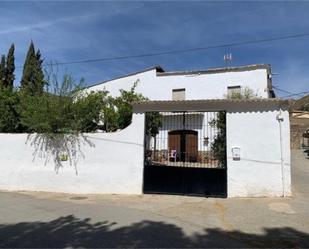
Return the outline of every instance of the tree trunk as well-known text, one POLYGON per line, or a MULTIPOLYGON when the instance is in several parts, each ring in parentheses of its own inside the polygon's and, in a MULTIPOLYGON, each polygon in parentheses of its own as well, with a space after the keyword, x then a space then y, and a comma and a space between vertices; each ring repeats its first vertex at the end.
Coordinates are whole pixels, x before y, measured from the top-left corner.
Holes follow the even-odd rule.
POLYGON ((154 138, 154 147, 153 160, 154 162, 156 159, 156 135, 152 138, 154 138))

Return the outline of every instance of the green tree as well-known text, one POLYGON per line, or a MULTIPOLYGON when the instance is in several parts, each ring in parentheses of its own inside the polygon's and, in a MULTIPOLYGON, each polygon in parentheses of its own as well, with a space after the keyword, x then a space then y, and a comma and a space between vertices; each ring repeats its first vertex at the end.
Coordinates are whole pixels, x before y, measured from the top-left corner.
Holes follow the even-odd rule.
POLYGON ((15 77, 14 73, 15 69, 15 60, 14 53, 15 47, 14 49, 14 44, 12 44, 8 52, 6 62, 6 87, 10 88, 8 89, 13 89, 13 88, 15 77))
POLYGON ((35 83, 37 91, 41 93, 43 90, 46 83, 44 79, 44 73, 42 67, 43 61, 40 50, 38 49, 36 53, 36 62, 35 79, 35 83))
POLYGON ((108 123, 108 120, 103 118, 107 116, 105 112, 104 113, 104 108, 107 107, 108 97, 108 91, 99 91, 97 92, 92 92, 81 97, 76 98, 74 102, 74 112, 78 129, 83 132, 91 132, 101 128, 103 128, 104 124, 108 123), (102 122, 104 119, 105 123, 102 122))
POLYGON ((23 73, 21 81, 21 86, 23 90, 25 90, 32 95, 39 94, 43 93, 44 85, 45 85, 44 76, 42 68, 42 64, 43 60, 41 58, 41 54, 39 50, 35 53, 35 48, 33 43, 32 40, 28 50, 23 69, 23 73))
POLYGON ((213 152, 215 158, 218 160, 221 167, 226 167, 226 113, 223 111, 219 111, 217 114, 216 118, 210 121, 210 125, 213 127, 217 128, 217 133, 215 137, 214 141, 211 145, 211 148, 213 152))
POLYGON ((74 115, 74 97, 79 88, 75 84, 72 76, 68 74, 64 75, 60 83, 57 76, 52 73, 52 75, 48 75, 48 79, 50 87, 47 91, 40 94, 28 94, 28 91, 21 91, 20 96, 20 103, 21 124, 27 128, 27 132, 33 132, 49 134, 62 134, 78 132, 76 119, 74 115))
POLYGON ((146 115, 145 120, 146 118, 146 125, 145 130, 147 135, 149 135, 154 138, 154 155, 155 157, 156 149, 156 137, 159 132, 159 130, 162 126, 162 119, 163 119, 162 115, 158 112, 147 112, 146 115))
POLYGON ((309 112, 309 103, 305 104, 301 107, 302 112, 303 111, 305 111, 309 112))
POLYGON ((147 112, 146 115, 146 134, 151 136, 154 137, 159 133, 159 130, 162 126, 162 119, 163 119, 162 115, 158 112, 147 112))
POLYGON ((115 104, 115 100, 113 97, 109 96, 108 95, 105 102, 102 106, 102 108, 100 118, 101 121, 99 122, 103 125, 100 128, 105 131, 107 132, 111 132, 115 131, 120 128, 119 121, 119 115, 120 115, 115 104))
POLYGON ((3 88, 6 86, 6 66, 5 55, 3 55, 1 56, 0 69, 0 87, 3 88))
POLYGON ((18 111, 19 99, 18 93, 8 88, 1 87, 0 90, 0 114, 1 112, 0 119, 0 132, 21 132, 23 131, 21 126, 20 125, 19 115, 18 111))
POLYGON ((119 129, 123 129, 129 125, 131 124, 133 110, 132 109, 132 103, 146 100, 146 98, 142 96, 142 95, 135 92, 138 82, 135 82, 131 89, 128 91, 121 89, 120 92, 120 96, 115 98, 114 105, 116 106, 118 114, 118 127, 119 129))
POLYGON ((35 54, 35 50, 33 42, 31 41, 26 57, 23 68, 23 73, 21 81, 21 86, 23 89, 27 89, 30 88, 31 85, 34 80, 33 74, 34 70, 34 66, 35 62, 34 63, 35 54))

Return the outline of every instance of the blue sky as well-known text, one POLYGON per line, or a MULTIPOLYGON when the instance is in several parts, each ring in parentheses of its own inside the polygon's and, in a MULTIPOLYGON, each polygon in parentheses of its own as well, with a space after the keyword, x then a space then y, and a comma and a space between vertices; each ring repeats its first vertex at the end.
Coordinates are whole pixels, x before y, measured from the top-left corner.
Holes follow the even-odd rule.
MULTIPOLYGON (((172 1, 168 2, 152 1, 117 2, 89 1, 26 1, 22 2, 14 1, 2 1, 0 5, 0 54, 6 53, 11 43, 15 42, 16 52, 16 77, 15 86, 19 85, 23 62, 31 39, 40 50, 46 62, 55 61, 59 62, 150 53, 172 50, 207 46, 309 32, 309 2, 263 2, 234 2, 172 1)), ((227 53, 233 53, 233 66, 260 63, 271 64, 274 70, 273 84, 278 87, 294 93, 309 90, 308 70, 309 66, 309 37, 249 45, 238 47, 216 49, 186 53, 113 61, 68 65, 62 66, 60 70, 68 70, 76 79, 85 78, 85 82, 89 85, 157 65, 161 66, 166 70, 198 70, 224 66, 223 55, 227 53)), ((278 96, 288 95, 277 91, 278 96)))

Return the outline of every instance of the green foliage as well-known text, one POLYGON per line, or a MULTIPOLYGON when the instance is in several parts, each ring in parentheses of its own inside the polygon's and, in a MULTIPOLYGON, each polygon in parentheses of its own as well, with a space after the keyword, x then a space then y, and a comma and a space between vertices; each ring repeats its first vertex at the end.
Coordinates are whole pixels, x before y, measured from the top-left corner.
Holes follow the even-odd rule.
POLYGON ((46 73, 47 85, 47 91, 40 94, 32 95, 25 91, 20 91, 20 106, 19 111, 21 116, 20 121, 23 127, 27 127, 26 132, 31 132, 56 134, 57 133, 68 134, 88 132, 92 132, 100 129, 109 132, 115 131, 119 129, 123 129, 131 123, 132 115, 132 110, 131 103, 134 101, 140 101, 145 99, 142 95, 135 93, 136 84, 128 91, 120 90, 120 96, 115 98, 111 97, 107 91, 100 91, 87 93, 81 89, 82 81, 76 85, 72 76, 66 74, 60 81, 52 69, 49 73, 46 73))
POLYGON ((46 82, 44 80, 44 73, 42 67, 43 61, 40 50, 38 49, 35 56, 36 60, 35 69, 35 80, 34 85, 35 85, 37 90, 39 93, 43 91, 44 87, 46 84, 46 82))
POLYGON ((33 43, 32 40, 27 53, 27 54, 24 65, 22 78, 21 82, 21 86, 23 90, 28 92, 28 94, 34 95, 43 93, 43 90, 46 83, 44 80, 44 74, 42 68, 42 64, 43 60, 41 58, 41 54, 39 50, 35 53, 35 48, 33 43))
POLYGON ((1 56, 0 69, 0 87, 4 88, 6 84, 6 65, 5 56, 3 55, 1 56))
POLYGON ((19 132, 23 131, 21 126, 20 123, 18 110, 19 102, 19 98, 18 93, 7 88, 1 87, 0 90, 0 114, 1 112, 0 119, 0 132, 19 132))
POLYGON ((21 132, 22 128, 20 124, 18 109, 19 101, 19 97, 18 92, 14 91, 13 87, 13 83, 15 78, 14 73, 15 68, 14 61, 14 44, 12 44, 9 50, 7 57, 4 55, 1 56, 0 69, 0 128, 0 132, 21 132))
POLYGON ((131 101, 140 100, 145 99, 140 94, 136 94, 133 87, 130 91, 121 91, 121 95, 116 98, 111 97, 107 91, 92 92, 87 94, 81 94, 81 90, 80 84, 75 85, 73 78, 66 74, 60 82, 54 77, 48 77, 48 84, 54 88, 49 87, 48 91, 35 95, 28 94, 28 91, 21 90, 17 92, 2 87, 0 94, 0 110, 1 114, 0 121, 0 132, 20 132, 54 134, 74 134, 86 132, 92 132, 100 129, 109 132, 124 128, 131 123, 132 115, 131 101))
POLYGON ((145 131, 146 129, 146 134, 151 136, 154 137, 159 133, 159 128, 163 127, 162 126, 162 119, 163 119, 162 115, 158 112, 147 112, 146 115, 146 126, 145 131))
POLYGON ((47 77, 48 81, 48 85, 47 92, 43 92, 40 94, 29 94, 28 90, 23 89, 20 94, 20 106, 21 124, 25 127, 27 127, 27 132, 48 133, 74 133, 79 132, 79 123, 75 121, 77 118, 74 103, 74 97, 80 86, 76 85, 72 76, 65 74, 59 82, 59 80, 57 75, 52 71, 47 77))
POLYGON ((309 103, 304 103, 306 104, 303 104, 300 108, 301 111, 308 111, 309 113, 309 103))
POLYGON ((21 81, 21 87, 24 89, 29 88, 31 85, 34 79, 34 68, 35 60, 34 62, 35 54, 35 50, 33 42, 31 41, 26 57, 23 68, 23 73, 21 81))
POLYGON ((99 128, 107 132, 112 132, 118 130, 116 129, 120 129, 119 120, 119 115, 120 115, 115 104, 115 100, 113 97, 109 96, 108 96, 106 100, 105 104, 103 104, 101 114, 101 122, 102 126, 99 128))
POLYGON ((6 87, 13 89, 13 85, 15 78, 14 72, 15 70, 15 60, 14 53, 15 47, 14 49, 14 44, 12 44, 8 52, 6 62, 6 87))
POLYGON ((69 97, 61 97, 47 93, 41 94, 40 96, 36 95, 30 95, 23 93, 22 95, 20 108, 21 120, 21 124, 27 128, 26 132, 49 133, 68 133, 72 131, 71 127, 75 124, 72 121, 72 102, 69 97))
POLYGON ((143 96, 135 92, 137 81, 130 90, 120 90, 120 96, 114 98, 106 91, 93 92, 85 94, 81 87, 83 82, 76 84, 72 76, 66 73, 60 80, 52 66, 44 73, 42 69, 43 60, 40 50, 36 51, 33 42, 31 42, 25 60, 21 82, 21 87, 19 91, 13 90, 13 84, 15 77, 14 72, 15 68, 14 61, 14 44, 11 45, 7 57, 2 56, 0 64, 0 111, 1 115, 0 120, 0 132, 22 132, 46 134, 74 134, 86 132, 92 132, 100 129, 107 132, 115 131, 119 129, 123 129, 131 123, 132 115, 132 108, 131 103, 146 100, 143 96))
POLYGON ((211 127, 216 127, 217 131, 217 133, 213 143, 211 144, 211 148, 215 157, 219 162, 221 167, 226 167, 226 113, 222 111, 221 111, 217 113, 217 117, 210 122, 211 127))
POLYGON ((130 105, 134 102, 138 102, 146 100, 147 99, 140 94, 135 93, 136 85, 137 87, 138 82, 135 82, 130 91, 126 91, 122 89, 120 91, 120 96, 115 98, 114 103, 118 113, 117 121, 118 127, 119 129, 123 129, 129 125, 130 125, 132 117, 132 105, 130 105))
POLYGON ((241 91, 233 91, 224 97, 226 97, 228 99, 240 99, 238 100, 244 99, 248 99, 257 98, 257 94, 255 94, 253 90, 248 87, 244 87, 246 88, 239 90, 241 91))
POLYGON ((86 132, 90 132, 94 131, 98 129, 102 130, 106 132, 113 132, 119 129, 123 129, 130 125, 132 118, 132 112, 133 114, 131 103, 146 100, 141 94, 137 94, 135 91, 137 84, 135 82, 131 89, 128 91, 121 89, 120 92, 120 96, 114 98, 106 91, 100 91, 87 93, 82 94, 76 98, 74 102, 75 110, 75 116, 79 125, 81 131, 86 132))
POLYGON ((75 99, 74 106, 74 117, 76 120, 77 130, 85 132, 91 132, 101 128, 102 109, 107 105, 107 91, 99 91, 97 92, 92 92, 83 97, 79 97, 75 99))
POLYGON ((85 132, 92 132, 100 129, 106 132, 110 132, 125 128, 131 123, 132 115, 132 108, 131 103, 146 100, 143 96, 135 92, 137 81, 130 90, 120 90, 120 95, 115 98, 109 95, 107 91, 92 92, 86 94, 81 89, 82 81, 76 85, 71 75, 66 73, 60 80, 57 74, 51 65, 48 71, 43 72, 42 67, 43 60, 40 50, 36 50, 32 41, 31 41, 24 64, 20 90, 16 91, 13 87, 13 83, 15 78, 14 72, 15 68, 14 61, 14 44, 12 44, 7 55, 2 56, 0 64, 0 132, 22 132, 46 134, 73 134, 85 132))
POLYGON ((7 88, 11 90, 12 92, 13 88, 13 84, 15 77, 14 73, 15 69, 14 60, 14 44, 12 44, 9 50, 7 57, 4 55, 1 56, 0 69, 0 87, 3 88, 7 88))

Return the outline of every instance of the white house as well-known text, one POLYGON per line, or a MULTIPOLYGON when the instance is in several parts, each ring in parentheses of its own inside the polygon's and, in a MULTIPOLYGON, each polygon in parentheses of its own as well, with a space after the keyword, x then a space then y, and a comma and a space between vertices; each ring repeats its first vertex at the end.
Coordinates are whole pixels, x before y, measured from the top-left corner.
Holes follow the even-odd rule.
MULTIPOLYGON (((194 71, 165 72, 161 67, 156 67, 100 83, 87 88, 87 92, 102 90, 108 90, 113 97, 119 95, 119 89, 129 90, 137 81, 136 92, 140 93, 151 100, 140 111, 144 113, 154 111, 159 112, 162 120, 162 125, 155 137, 145 136, 145 147, 144 192, 199 194, 203 195, 236 196, 260 196, 267 195, 275 189, 276 195, 290 195, 289 146, 289 125, 287 103, 282 107, 280 102, 266 101, 275 97, 272 87, 272 77, 270 64, 257 64, 238 67, 231 67, 194 71), (224 137, 226 144, 226 159, 223 163, 214 156, 213 148, 221 132, 215 124, 218 120, 219 113, 225 111, 226 127, 224 137), (251 89, 259 101, 236 102, 223 100, 233 92, 241 92, 245 89, 251 89), (273 169, 274 176, 265 179, 265 186, 259 187, 251 181, 262 166, 268 164, 270 173, 273 169), (253 174, 244 174, 246 166, 251 164, 253 174), (250 130, 256 134, 256 138, 250 137, 250 130), (268 155, 271 150, 276 156, 268 155), (275 117, 282 117, 283 122, 275 117), (241 176, 242 183, 237 182, 241 176), (179 189, 177 185, 186 186, 179 189), (182 178, 177 179, 176 174, 182 178), (239 164, 241 167, 234 166, 239 164)), ((261 170, 262 175, 267 173, 261 170)))
POLYGON ((186 100, 223 98, 231 91, 235 91, 248 87, 259 96, 265 98, 274 97, 271 81, 271 69, 270 65, 264 64, 257 64, 255 65, 249 65, 245 66, 220 68, 196 71, 186 71, 166 72, 160 67, 155 67, 121 77, 99 83, 95 85, 88 87, 86 91, 108 90, 113 97, 119 95, 119 89, 129 90, 133 86, 134 82, 138 82, 136 92, 140 93, 152 100, 186 100))
MULTIPOLYGON (((129 90, 133 85, 137 81, 136 91, 151 100, 174 100, 181 101, 185 100, 214 99, 221 99, 225 98, 232 92, 242 91, 245 89, 250 89, 256 97, 265 98, 270 98, 274 97, 271 80, 271 69, 270 65, 264 64, 257 64, 238 67, 231 67, 194 71, 181 71, 171 72, 165 71, 160 67, 156 67, 148 69, 125 76, 96 84, 87 88, 87 92, 102 90, 108 90, 113 97, 119 95, 119 89, 129 90)), ((201 155, 209 152, 217 134, 215 128, 210 126, 210 122, 216 121, 217 112, 196 112, 186 113, 185 121, 182 113, 165 112, 161 113, 163 117, 163 124, 159 131, 155 142, 153 137, 148 137, 146 143, 148 148, 156 151, 166 158, 171 151, 178 152, 178 158, 180 155, 180 141, 181 133, 188 132, 188 139, 192 141, 189 146, 191 151, 187 156, 192 161, 201 161, 201 155)))

